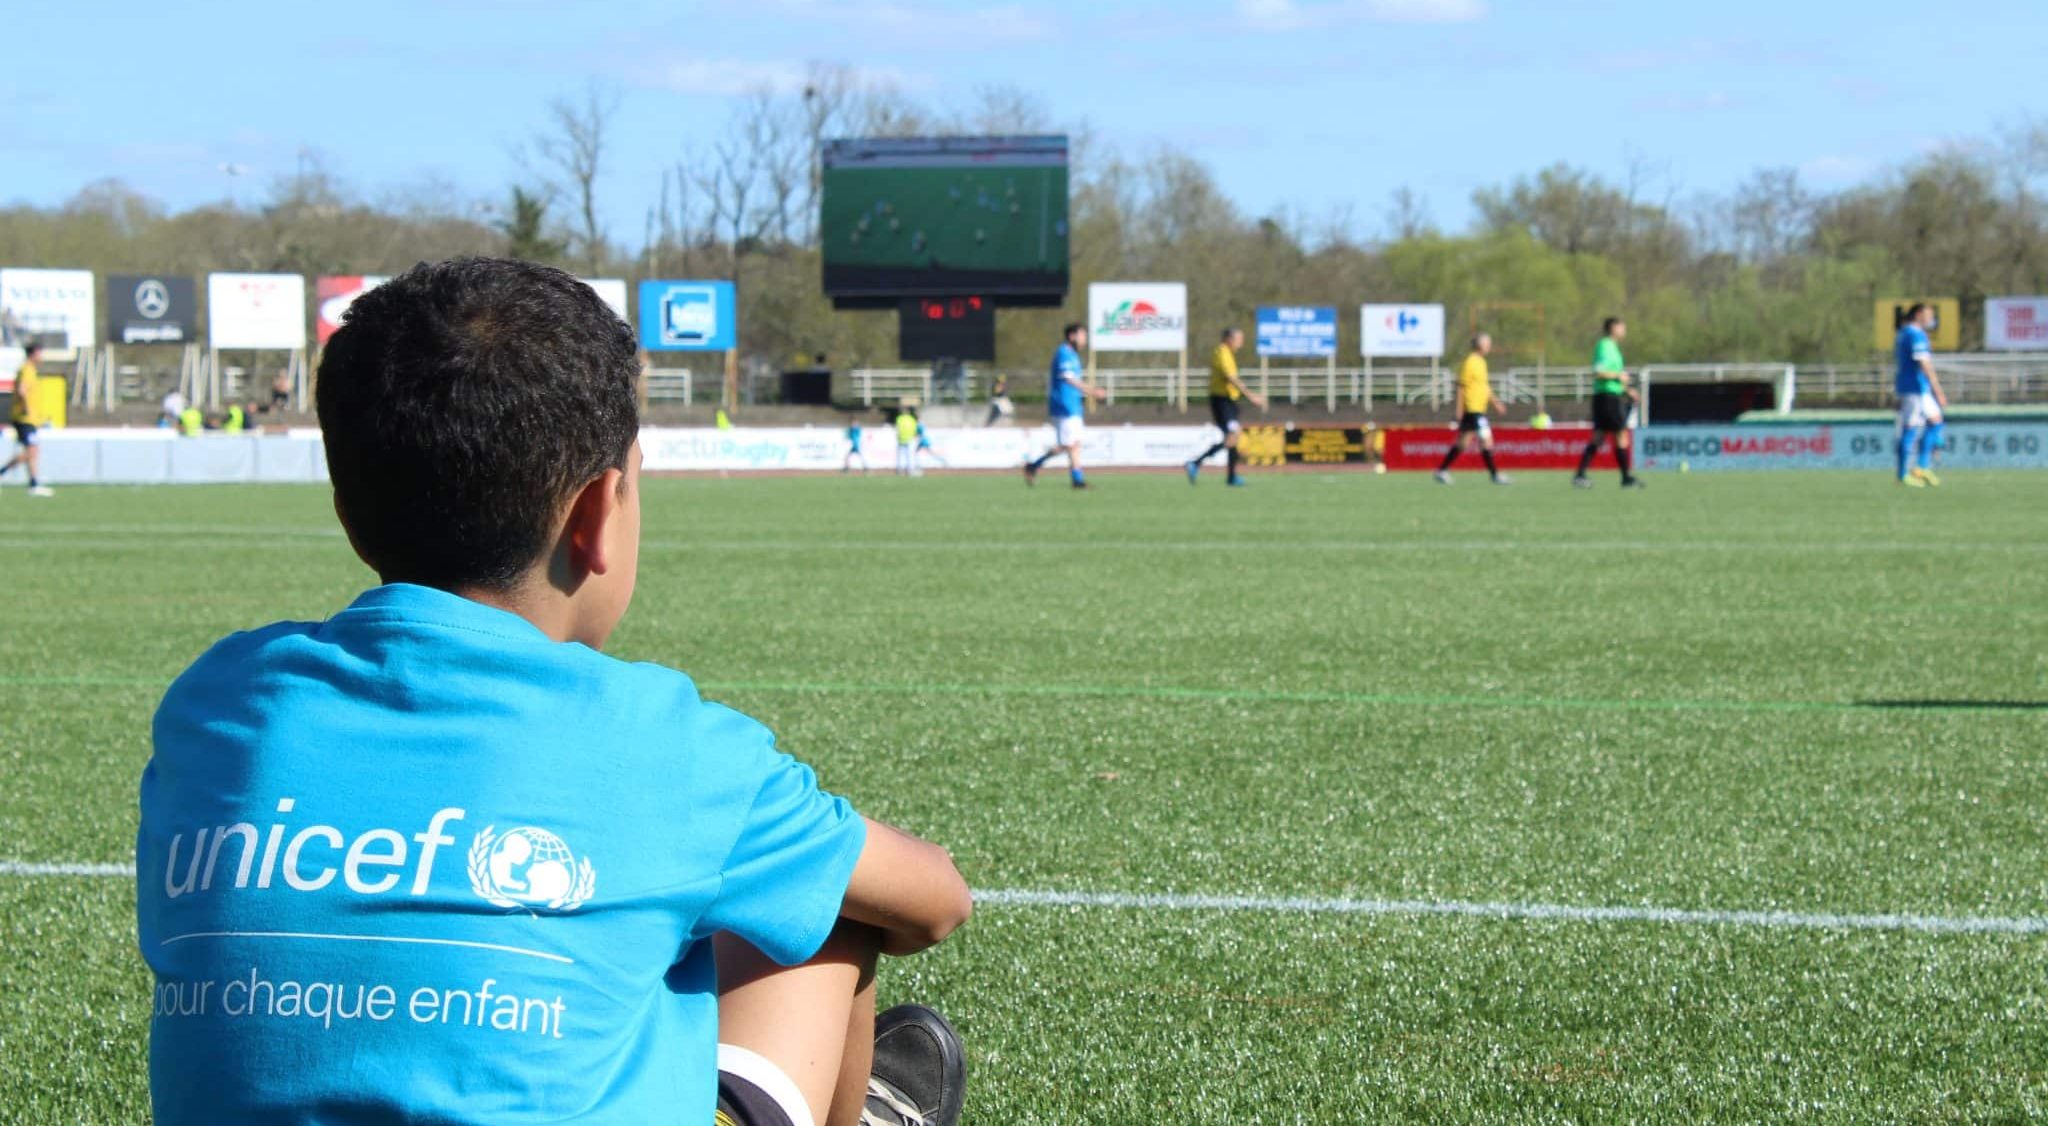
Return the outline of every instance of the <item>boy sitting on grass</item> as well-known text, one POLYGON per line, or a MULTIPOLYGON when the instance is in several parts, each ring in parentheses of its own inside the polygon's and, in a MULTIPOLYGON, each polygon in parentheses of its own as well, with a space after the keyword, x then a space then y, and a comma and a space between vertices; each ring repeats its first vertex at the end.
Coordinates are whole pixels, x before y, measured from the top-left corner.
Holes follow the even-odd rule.
POLYGON ((418 267, 359 299, 324 354, 316 394, 337 513, 356 552, 383 582, 324 623, 282 623, 221 641, 173 683, 156 717, 137 842, 139 943, 155 978, 149 1074, 156 1123, 728 1123, 743 1126, 956 1122, 965 1081, 961 1043, 938 1013, 913 1005, 874 1015, 874 961, 933 946, 969 916, 969 892, 944 850, 857 815, 748 717, 702 700, 687 676, 600 653, 633 594, 641 526, 635 340, 592 289, 561 271, 505 260, 467 259, 418 267))

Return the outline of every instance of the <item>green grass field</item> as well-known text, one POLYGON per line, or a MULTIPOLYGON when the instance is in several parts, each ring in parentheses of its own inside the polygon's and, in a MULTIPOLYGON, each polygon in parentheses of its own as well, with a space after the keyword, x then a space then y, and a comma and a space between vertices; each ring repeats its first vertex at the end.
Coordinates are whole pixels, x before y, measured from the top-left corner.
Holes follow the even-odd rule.
MULTIPOLYGON (((884 968, 883 1001, 922 998, 951 1013, 971 1045, 971 1122, 2029 1120, 2048 1107, 2048 474, 1979 474, 1911 493, 1874 474, 1663 476, 1646 493, 1576 492, 1546 474, 1492 490, 1474 473, 1445 490, 1420 475, 1264 475, 1242 492, 1160 476, 1104 476, 1090 495, 998 478, 650 481, 641 591, 612 651, 685 668, 714 696, 759 716, 864 810, 945 842, 982 891, 1104 893, 1095 906, 990 901, 940 950, 884 968), (1934 920, 2021 920, 2009 931, 1947 933, 1886 924, 1796 926, 1739 912, 1910 914, 1934 920), (1316 910, 1163 906, 1134 896, 1305 897, 1316 910), (1580 917, 1605 906, 1700 912, 1673 919, 1580 917), (1469 903, 1510 905, 1494 913, 1439 913, 1469 903)), ((47 503, 0 495, 9 627, 0 634, 0 860, 60 863, 128 860, 151 708, 173 673, 224 632, 338 609, 366 583, 316 488, 67 489, 47 503)), ((143 1119, 147 981, 132 946, 132 883, 120 877, 0 876, 0 1121, 126 1123, 143 1119)))

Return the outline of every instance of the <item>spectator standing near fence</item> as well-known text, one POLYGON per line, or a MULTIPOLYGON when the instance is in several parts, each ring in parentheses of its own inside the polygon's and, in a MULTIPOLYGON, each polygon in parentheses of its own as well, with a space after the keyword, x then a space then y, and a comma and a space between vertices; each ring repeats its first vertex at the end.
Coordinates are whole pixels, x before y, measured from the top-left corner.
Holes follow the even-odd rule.
POLYGON ((1640 488, 1644 484, 1633 473, 1631 430, 1638 395, 1626 370, 1621 348, 1628 327, 1620 317, 1608 317, 1604 323, 1601 337, 1596 344, 1593 361, 1592 437, 1584 451, 1573 481, 1574 487, 1591 488, 1592 482, 1588 473, 1604 442, 1612 441, 1624 488, 1640 488))
POLYGON ((1 476, 18 466, 25 466, 28 482, 28 496, 46 498, 54 495, 52 490, 42 485, 39 480, 40 444, 41 431, 48 421, 40 412, 37 402, 38 397, 40 344, 31 340, 24 349, 24 359, 16 374, 10 417, 19 448, 0 471, 1 476))
POLYGON ((1000 421, 1005 421, 1014 414, 1014 404, 1009 396, 1007 388, 1007 376, 998 373, 990 391, 990 410, 984 426, 994 426, 1000 421))

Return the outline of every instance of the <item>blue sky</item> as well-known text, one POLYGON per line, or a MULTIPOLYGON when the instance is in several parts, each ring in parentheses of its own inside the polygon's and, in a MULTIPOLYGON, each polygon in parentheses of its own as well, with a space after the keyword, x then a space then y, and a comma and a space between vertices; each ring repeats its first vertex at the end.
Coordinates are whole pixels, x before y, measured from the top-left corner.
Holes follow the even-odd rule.
POLYGON ((632 0, 368 0, 331 4, 213 0, 195 5, 104 1, 17 6, 6 21, 10 63, 0 70, 0 199, 54 204, 91 180, 114 175, 176 207, 259 190, 311 149, 364 195, 433 181, 493 199, 521 172, 511 150, 534 130, 549 99, 596 80, 618 91, 617 148, 601 192, 612 235, 636 243, 663 169, 721 129, 733 96, 754 85, 795 83, 810 60, 842 63, 934 106, 966 102, 980 85, 1006 84, 1034 92, 1061 121, 1085 120, 1127 156, 1174 148, 1209 163, 1230 195, 1252 214, 1352 207, 1362 234, 1376 229, 1392 190, 1411 185, 1447 227, 1467 222, 1471 191, 1562 159, 1619 179, 1633 161, 1655 171, 1658 196, 1724 190, 1757 166, 1797 166, 1814 188, 1840 188, 1924 151, 2048 115, 2039 51, 2048 40, 2048 2, 1987 0, 1961 7, 1899 2, 1571 0, 1193 0, 1180 3, 953 4, 934 0, 758 0, 710 4, 632 0), (224 163, 250 170, 238 186, 219 170, 224 163))

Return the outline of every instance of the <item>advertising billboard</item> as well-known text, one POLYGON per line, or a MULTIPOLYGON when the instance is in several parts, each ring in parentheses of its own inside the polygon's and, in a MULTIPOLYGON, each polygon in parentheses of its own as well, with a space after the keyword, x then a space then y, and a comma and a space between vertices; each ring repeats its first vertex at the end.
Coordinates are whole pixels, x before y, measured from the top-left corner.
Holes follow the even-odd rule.
POLYGON ((1892 298, 1879 300, 1875 303, 1874 320, 1874 342, 1879 351, 1888 351, 1893 348, 1899 328, 1903 325, 1908 310, 1916 303, 1925 303, 1933 308, 1936 321, 1928 333, 1931 346, 1936 351, 1957 351, 1960 347, 1960 301, 1955 298, 1892 298))
POLYGON ((716 280, 643 280, 639 286, 639 328, 641 347, 648 351, 726 351, 737 347, 735 287, 732 282, 716 280))
POLYGON ((2048 297, 2006 297, 1987 299, 1985 310, 1986 349, 1996 351, 2048 351, 2048 297))
POLYGON ((1092 350, 1103 352, 1183 352, 1187 347, 1187 290, 1184 282, 1100 282, 1089 285, 1088 325, 1092 350))
POLYGON ((110 275, 106 280, 106 342, 114 344, 174 344, 195 341, 198 337, 197 294, 195 279, 188 277, 162 275, 110 275))
POLYGON ((1365 357, 1421 358, 1440 357, 1445 353, 1445 313, 1442 305, 1405 305, 1365 305, 1361 307, 1361 351, 1365 357))
POLYGON ((355 276, 324 276, 316 280, 316 312, 315 329, 317 343, 324 346, 341 324, 347 309, 358 297, 388 280, 386 276, 359 275, 355 276))
POLYGON ((76 349, 91 348, 96 340, 94 320, 95 309, 93 276, 90 270, 10 268, 0 268, 0 318, 15 332, 38 339, 48 347, 76 349))
POLYGON ((303 349, 306 344, 305 286, 301 274, 214 273, 208 276, 208 315, 210 344, 217 349, 303 349))
MULTIPOLYGON (((1649 470, 1725 471, 1803 469, 1849 469, 1888 473, 1896 471, 1897 429, 1889 422, 1827 424, 1647 427, 1637 434, 1638 465, 1649 470)), ((1999 422, 1951 419, 1941 460, 1942 468, 2048 468, 2048 423, 2023 421, 1999 422)))
POLYGON ((1256 309, 1256 353, 1263 357, 1310 358, 1334 358, 1337 354, 1337 309, 1333 307, 1311 306, 1267 306, 1256 309))

